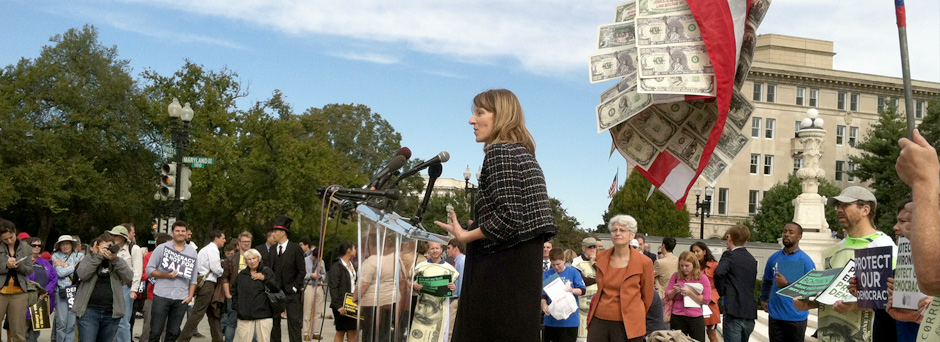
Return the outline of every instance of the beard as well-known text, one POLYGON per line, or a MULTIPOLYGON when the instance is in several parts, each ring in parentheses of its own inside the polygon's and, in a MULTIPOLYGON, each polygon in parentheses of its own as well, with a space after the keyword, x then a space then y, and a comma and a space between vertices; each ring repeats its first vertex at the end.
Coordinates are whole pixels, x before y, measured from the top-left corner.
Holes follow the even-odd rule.
POLYGON ((782 241, 783 245, 787 248, 789 248, 793 247, 796 243, 792 241, 786 239, 782 239, 782 241))

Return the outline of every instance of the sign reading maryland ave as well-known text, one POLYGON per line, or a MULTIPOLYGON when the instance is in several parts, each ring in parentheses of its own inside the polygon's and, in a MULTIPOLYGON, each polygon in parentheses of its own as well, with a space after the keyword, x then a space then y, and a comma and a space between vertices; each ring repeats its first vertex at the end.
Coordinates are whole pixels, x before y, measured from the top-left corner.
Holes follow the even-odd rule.
POLYGON ((214 164, 214 158, 202 157, 198 157, 186 156, 182 158, 184 163, 189 163, 194 168, 201 168, 205 165, 210 165, 214 164))

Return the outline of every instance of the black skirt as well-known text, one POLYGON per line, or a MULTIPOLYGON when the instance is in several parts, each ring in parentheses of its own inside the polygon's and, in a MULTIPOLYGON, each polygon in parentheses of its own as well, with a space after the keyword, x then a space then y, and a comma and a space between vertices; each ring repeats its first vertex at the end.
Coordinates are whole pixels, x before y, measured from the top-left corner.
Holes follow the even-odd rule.
POLYGON ((484 254, 480 252, 476 243, 470 243, 465 262, 459 309, 455 323, 453 341, 458 342, 510 341, 519 342, 540 342, 540 305, 542 277, 542 250, 544 239, 539 237, 522 242, 510 248, 491 254, 484 254))
POLYGON ((350 331, 355 331, 357 328, 357 324, 356 319, 343 315, 335 308, 332 309, 334 319, 335 331, 339 332, 350 331))

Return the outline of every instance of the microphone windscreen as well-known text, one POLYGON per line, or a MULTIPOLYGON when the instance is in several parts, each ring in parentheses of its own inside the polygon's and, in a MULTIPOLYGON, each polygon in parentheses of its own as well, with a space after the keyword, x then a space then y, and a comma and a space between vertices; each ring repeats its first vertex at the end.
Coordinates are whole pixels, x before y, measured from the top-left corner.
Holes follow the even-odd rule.
POLYGON ((429 167, 428 172, 430 178, 437 178, 441 176, 442 172, 442 165, 439 163, 435 163, 429 167))
POLYGON ((446 151, 441 151, 437 156, 440 162, 443 163, 448 161, 450 156, 448 152, 446 151))
POLYGON ((407 162, 407 158, 403 155, 398 155, 389 161, 387 165, 387 169, 391 171, 397 170, 404 166, 407 162))
POLYGON ((399 149, 396 155, 400 155, 405 157, 406 160, 411 158, 412 154, 411 150, 407 147, 403 147, 399 149))

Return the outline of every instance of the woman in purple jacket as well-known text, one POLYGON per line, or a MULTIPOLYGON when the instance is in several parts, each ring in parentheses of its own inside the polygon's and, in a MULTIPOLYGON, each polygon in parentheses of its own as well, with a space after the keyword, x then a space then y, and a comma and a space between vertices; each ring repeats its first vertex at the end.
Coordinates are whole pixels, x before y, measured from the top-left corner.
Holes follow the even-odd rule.
MULTIPOLYGON (((43 299, 48 298, 49 302, 50 318, 52 317, 52 311, 55 307, 56 291, 58 276, 56 271, 50 262, 40 257, 43 249, 43 244, 41 239, 37 237, 31 237, 28 241, 31 248, 31 256, 34 272, 26 278, 43 285, 48 293, 40 297, 43 299)), ((36 342, 41 332, 32 330, 31 316, 27 308, 26 318, 27 322, 26 339, 30 342, 36 342)))

